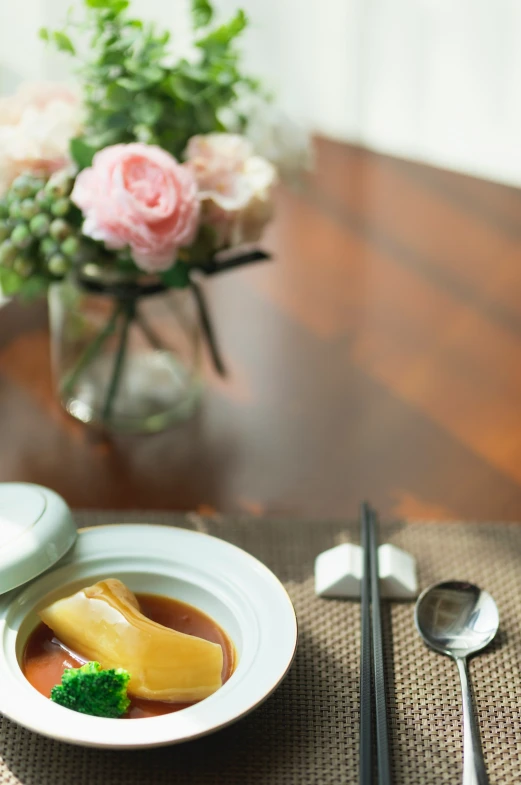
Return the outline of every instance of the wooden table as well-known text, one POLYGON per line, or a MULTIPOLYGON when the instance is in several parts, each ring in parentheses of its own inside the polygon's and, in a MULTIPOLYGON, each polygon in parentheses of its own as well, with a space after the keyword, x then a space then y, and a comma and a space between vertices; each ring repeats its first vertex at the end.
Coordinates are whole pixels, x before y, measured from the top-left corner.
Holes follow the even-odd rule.
POLYGON ((54 398, 49 369, 47 320, 44 303, 26 307, 12 303, 0 310, 0 481, 30 481, 56 488, 74 507, 172 509, 335 518, 355 515, 359 499, 368 496, 384 515, 500 520, 521 518, 521 191, 318 139, 315 172, 296 185, 280 187, 277 217, 265 240, 278 259, 215 278, 206 287, 232 375, 224 382, 208 369, 208 386, 203 406, 194 419, 163 434, 147 437, 120 437, 104 442, 62 413, 54 398))

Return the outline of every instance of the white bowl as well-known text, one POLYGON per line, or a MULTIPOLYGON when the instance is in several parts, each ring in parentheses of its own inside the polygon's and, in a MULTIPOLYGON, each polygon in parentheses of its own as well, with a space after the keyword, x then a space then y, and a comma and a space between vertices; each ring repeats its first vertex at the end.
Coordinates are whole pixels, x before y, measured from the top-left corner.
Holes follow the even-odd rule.
POLYGON ((75 545, 58 566, 23 587, 0 597, 0 712, 29 729, 62 741, 88 746, 112 748, 134 748, 172 744, 206 735, 235 721, 255 708, 277 687, 289 668, 296 650, 297 628, 293 607, 284 587, 264 565, 241 549, 214 537, 182 529, 144 524, 120 524, 82 530, 75 545), (37 610, 50 602, 106 577, 119 577, 134 591, 170 596, 198 607, 214 619, 234 642, 238 655, 238 665, 231 678, 209 698, 181 711, 157 717, 128 720, 107 719, 80 714, 55 704, 40 694, 25 678, 20 667, 21 658, 27 638, 38 622, 37 610))

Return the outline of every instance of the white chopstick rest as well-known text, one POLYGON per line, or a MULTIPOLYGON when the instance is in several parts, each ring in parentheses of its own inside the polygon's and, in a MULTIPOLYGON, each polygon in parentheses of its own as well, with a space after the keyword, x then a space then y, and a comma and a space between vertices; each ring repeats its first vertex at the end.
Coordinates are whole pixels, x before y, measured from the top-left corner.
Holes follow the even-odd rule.
MULTIPOLYGON (((319 597, 360 599, 362 569, 362 548, 357 545, 345 543, 319 554, 315 561, 315 592, 319 597)), ((390 544, 383 544, 378 549, 380 592, 382 598, 400 600, 415 599, 418 593, 418 585, 416 561, 412 555, 390 544)))

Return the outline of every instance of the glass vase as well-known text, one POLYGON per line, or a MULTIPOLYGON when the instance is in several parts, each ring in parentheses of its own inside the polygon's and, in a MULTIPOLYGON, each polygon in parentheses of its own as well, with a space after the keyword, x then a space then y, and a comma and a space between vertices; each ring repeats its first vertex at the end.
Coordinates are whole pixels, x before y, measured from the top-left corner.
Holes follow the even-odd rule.
POLYGON ((201 333, 196 303, 191 289, 165 289, 158 281, 129 279, 105 280, 92 275, 87 279, 70 278, 51 287, 49 293, 52 368, 57 391, 62 405, 71 416, 87 424, 112 432, 143 433, 157 432, 190 416, 196 407, 201 395, 201 333))

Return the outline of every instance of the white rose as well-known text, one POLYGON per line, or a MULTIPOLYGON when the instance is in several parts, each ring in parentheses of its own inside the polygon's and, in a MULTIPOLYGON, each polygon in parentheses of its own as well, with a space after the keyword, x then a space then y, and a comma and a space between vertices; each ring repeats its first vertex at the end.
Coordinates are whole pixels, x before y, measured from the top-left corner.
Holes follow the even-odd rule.
POLYGON ((23 85, 15 96, 0 99, 0 197, 8 189, 15 177, 24 171, 41 171, 46 175, 68 164, 68 152, 70 139, 81 133, 81 109, 79 100, 73 92, 60 85, 45 84, 34 86, 23 85))
POLYGON ((273 192, 277 179, 276 169, 271 163, 262 157, 253 154, 251 143, 239 134, 214 133, 192 137, 188 143, 186 156, 195 173, 202 205, 202 223, 212 226, 216 233, 219 247, 227 247, 256 242, 273 213, 273 192))

